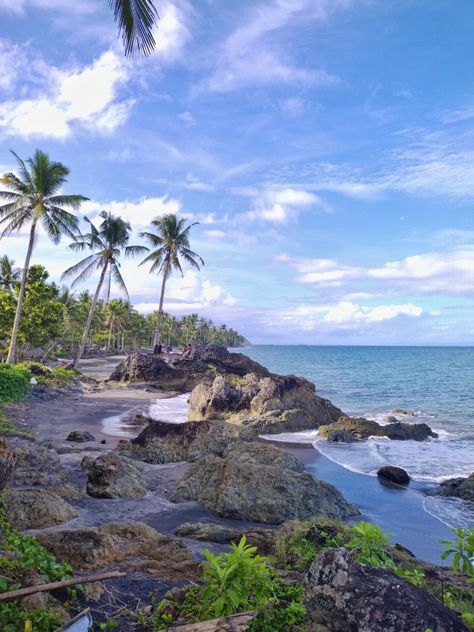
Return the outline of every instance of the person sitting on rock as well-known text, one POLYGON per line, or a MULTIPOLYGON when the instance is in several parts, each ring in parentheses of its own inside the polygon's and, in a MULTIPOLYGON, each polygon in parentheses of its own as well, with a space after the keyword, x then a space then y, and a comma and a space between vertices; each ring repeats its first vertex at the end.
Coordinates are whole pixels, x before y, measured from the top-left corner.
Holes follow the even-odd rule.
POLYGON ((163 347, 162 344, 155 344, 154 349, 154 351, 153 351, 155 355, 160 355, 162 352, 163 347))

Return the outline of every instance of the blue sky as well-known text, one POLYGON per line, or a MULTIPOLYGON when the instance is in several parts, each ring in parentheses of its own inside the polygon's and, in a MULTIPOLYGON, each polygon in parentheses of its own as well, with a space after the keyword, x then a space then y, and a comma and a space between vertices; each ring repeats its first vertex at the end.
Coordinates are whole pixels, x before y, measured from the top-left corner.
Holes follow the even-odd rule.
MULTIPOLYGON (((146 60, 125 61, 106 0, 0 0, 0 172, 14 168, 9 148, 27 158, 37 146, 72 169, 65 191, 90 197, 81 212, 93 219, 102 208, 124 216, 134 225, 136 243, 152 217, 168 211, 181 213, 200 223, 193 231, 192 246, 207 262, 200 274, 190 270, 170 282, 165 308, 178 315, 195 311, 235 327, 255 343, 364 344, 473 344, 474 287, 474 96, 472 87, 474 52, 474 2, 465 0, 275 0, 238 3, 212 0, 156 0, 160 16, 156 52, 146 60)), ((123 265, 132 300, 139 310, 151 312, 158 302, 159 280, 129 260, 123 265)), ((46 265, 55 279, 74 259, 65 240, 56 248, 41 234, 33 260, 46 265)), ((0 253, 24 260, 25 235, 16 235, 0 241, 0 253)))

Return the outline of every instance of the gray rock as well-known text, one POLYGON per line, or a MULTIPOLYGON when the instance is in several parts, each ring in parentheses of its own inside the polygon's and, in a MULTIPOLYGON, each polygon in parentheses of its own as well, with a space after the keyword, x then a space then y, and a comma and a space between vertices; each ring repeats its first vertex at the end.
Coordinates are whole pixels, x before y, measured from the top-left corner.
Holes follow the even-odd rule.
POLYGON ((87 431, 71 431, 66 438, 66 441, 73 442, 78 442, 78 443, 95 441, 95 437, 91 433, 87 431))
POLYGON ((346 549, 327 549, 318 556, 307 573, 304 584, 304 599, 309 621, 327 632, 423 632, 428 629, 438 632, 467 632, 467 628, 454 611, 447 608, 428 593, 417 587, 404 581, 386 569, 374 568, 357 563, 346 549))
POLYGON ((242 519, 265 523, 278 524, 290 518, 304 519, 320 514, 331 517, 343 518, 360 513, 357 509, 346 501, 342 494, 330 484, 319 480, 307 473, 301 473, 279 467, 246 463, 239 463, 213 456, 207 456, 193 463, 176 487, 171 497, 172 502, 179 502, 195 500, 224 517, 242 519))
POLYGON ((331 441, 351 442, 351 441, 368 439, 371 436, 385 436, 394 440, 411 440, 422 441, 430 437, 437 438, 437 436, 426 423, 410 424, 397 421, 383 426, 372 420, 361 418, 341 417, 336 422, 323 426, 319 430, 319 436, 331 441))
POLYGON ((257 465, 267 465, 289 469, 298 472, 304 472, 304 465, 299 459, 274 445, 258 442, 241 442, 237 443, 232 443, 224 452, 224 456, 227 460, 239 463, 245 463, 257 465))
POLYGON ((381 479, 388 482, 393 483, 400 485, 408 485, 410 481, 410 477, 406 471, 402 468, 394 466, 382 466, 377 472, 377 476, 381 479))
POLYGON ((87 468, 87 492, 89 496, 100 498, 136 498, 144 496, 147 490, 145 480, 137 467, 128 460, 113 453, 110 453, 99 457, 91 464, 87 468))
POLYGON ((42 489, 9 489, 4 498, 3 504, 7 517, 13 527, 21 531, 29 529, 38 529, 58 525, 69 521, 78 516, 79 514, 72 506, 55 493, 42 489))
POLYGON ((196 540, 223 544, 238 543, 244 534, 246 538, 247 544, 257 547, 260 554, 269 554, 274 550, 276 532, 274 529, 257 527, 246 529, 239 529, 213 523, 183 523, 174 530, 175 535, 196 540))
POLYGON ((433 492, 430 493, 433 495, 438 495, 448 497, 457 497, 469 501, 474 502, 474 472, 469 477, 465 478, 461 477, 448 479, 439 484, 439 488, 433 492))
POLYGON ((383 427, 388 438, 396 440, 408 440, 423 441, 430 437, 434 438, 438 438, 438 434, 432 431, 428 424, 423 423, 410 424, 399 422, 391 423, 383 427))

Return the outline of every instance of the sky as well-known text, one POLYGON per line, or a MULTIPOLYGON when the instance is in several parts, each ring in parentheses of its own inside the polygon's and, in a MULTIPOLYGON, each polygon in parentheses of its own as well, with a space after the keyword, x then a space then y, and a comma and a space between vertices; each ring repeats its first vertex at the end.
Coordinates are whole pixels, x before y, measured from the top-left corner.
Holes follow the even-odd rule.
MULTIPOLYGON (((171 211, 198 223, 191 231, 191 246, 206 262, 201 272, 188 269, 170 280, 164 308, 175 315, 195 312, 236 329, 255 344, 474 344, 474 88, 474 3, 470 0, 291 0, 155 0, 160 17, 156 33, 157 50, 147 59, 126 60, 107 0, 0 0, 0 173, 16 168, 10 149, 27 159, 38 147, 72 170, 63 191, 88 196, 79 213, 94 221, 103 209, 129 220, 134 230, 130 243, 142 243, 139 233, 148 229, 152 218, 171 211)), ((157 308, 161 279, 133 260, 124 260, 122 270, 135 307, 146 314, 157 308)), ((56 247, 40 233, 32 261, 46 266, 55 281, 77 259, 66 238, 56 247)), ((26 234, 15 234, 0 240, 0 255, 7 254, 21 266, 26 250, 26 234)), ((97 284, 94 276, 78 289, 97 284)))

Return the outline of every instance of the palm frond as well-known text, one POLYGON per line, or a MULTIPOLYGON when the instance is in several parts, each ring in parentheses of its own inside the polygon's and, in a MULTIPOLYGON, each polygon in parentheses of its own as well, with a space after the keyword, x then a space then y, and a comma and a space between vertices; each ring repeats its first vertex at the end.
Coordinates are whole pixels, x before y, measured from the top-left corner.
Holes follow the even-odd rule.
POLYGON ((126 295, 128 302, 130 299, 129 294, 124 280, 120 272, 119 267, 116 263, 114 263, 111 268, 114 281, 126 295))
POLYGON ((69 278, 76 274, 80 274, 85 269, 92 263, 93 264, 98 261, 100 261, 100 257, 94 253, 77 263, 72 266, 63 272, 61 276, 61 280, 69 278))
POLYGON ((81 195, 55 195, 49 197, 47 201, 55 206, 63 206, 70 207, 76 210, 80 208, 80 205, 84 202, 90 199, 86 197, 81 195))
POLYGON ((128 256, 135 256, 141 254, 145 252, 149 252, 149 248, 145 246, 137 245, 133 246, 127 246, 125 249, 125 255, 128 256))
POLYGON ((155 45, 155 40, 153 36, 153 27, 155 26, 158 16, 156 9, 152 0, 108 0, 110 6, 113 10, 115 19, 119 28, 119 33, 122 37, 125 49, 125 56, 130 57, 141 55, 146 56, 153 52, 155 45))

